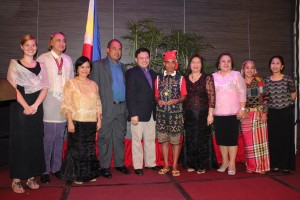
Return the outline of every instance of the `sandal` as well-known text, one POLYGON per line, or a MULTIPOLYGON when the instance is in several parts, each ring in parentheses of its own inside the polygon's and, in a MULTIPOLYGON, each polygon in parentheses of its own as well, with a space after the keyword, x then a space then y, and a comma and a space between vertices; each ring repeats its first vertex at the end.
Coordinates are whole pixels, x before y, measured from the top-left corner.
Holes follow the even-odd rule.
POLYGON ((84 183, 79 181, 74 181, 75 184, 80 185, 84 183))
POLYGON ((89 181, 90 182, 94 182, 98 179, 95 178, 89 181))
POLYGON ((198 171, 197 169, 197 174, 203 174, 207 171, 204 169, 199 169, 198 171))
POLYGON ((176 170, 173 170, 172 173, 173 176, 180 176, 180 171, 176 170))
POLYGON ((188 172, 192 172, 196 170, 193 168, 188 168, 187 170, 188 172))
POLYGON ((165 173, 169 172, 170 169, 168 168, 161 168, 163 169, 159 169, 161 170, 157 173, 162 174, 167 174, 165 173))
POLYGON ((28 179, 26 184, 29 188, 34 190, 39 188, 39 186, 34 178, 29 178, 31 179, 28 179))
POLYGON ((22 182, 12 182, 12 188, 13 192, 18 193, 24 193, 25 191, 21 183, 22 182))

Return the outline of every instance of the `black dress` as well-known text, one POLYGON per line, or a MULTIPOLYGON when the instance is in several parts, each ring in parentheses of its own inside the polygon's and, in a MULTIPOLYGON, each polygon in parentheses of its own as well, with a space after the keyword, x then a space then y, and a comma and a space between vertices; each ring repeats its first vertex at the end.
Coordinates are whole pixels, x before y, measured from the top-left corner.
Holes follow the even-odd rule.
MULTIPOLYGON (((41 104, 38 108, 37 112, 33 115, 23 115, 24 108, 16 101, 11 103, 10 112, 10 136, 9 159, 9 169, 11 178, 27 179, 32 177, 41 175, 45 170, 45 165, 43 141, 43 105, 41 104)), ((25 94, 23 86, 17 85, 17 88, 20 92, 28 105, 32 105, 36 100, 40 93, 40 91, 30 94, 25 94)), ((41 69, 38 62, 35 68, 25 68, 38 75, 41 69)), ((20 62, 17 63, 21 64, 20 62)))
POLYGON ((203 73, 199 79, 193 83, 190 81, 188 76, 185 77, 187 90, 188 95, 184 103, 184 120, 185 134, 186 156, 186 162, 187 166, 196 169, 209 169, 209 159, 210 157, 209 146, 211 139, 211 131, 210 126, 207 126, 207 121, 208 111, 209 107, 214 108, 215 106, 215 92, 213 80, 212 76, 204 74, 203 73))

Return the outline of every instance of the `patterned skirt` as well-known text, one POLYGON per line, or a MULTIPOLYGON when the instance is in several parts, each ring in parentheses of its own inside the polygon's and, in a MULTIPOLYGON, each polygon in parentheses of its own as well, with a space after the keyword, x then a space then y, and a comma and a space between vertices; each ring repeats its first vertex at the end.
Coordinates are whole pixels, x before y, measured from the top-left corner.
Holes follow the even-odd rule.
POLYGON ((241 125, 242 132, 244 145, 244 151, 246 163, 246 167, 247 171, 260 173, 261 172, 266 172, 270 170, 270 162, 268 142, 267 123, 261 122, 261 112, 254 111, 250 111, 248 117, 242 120, 241 125))

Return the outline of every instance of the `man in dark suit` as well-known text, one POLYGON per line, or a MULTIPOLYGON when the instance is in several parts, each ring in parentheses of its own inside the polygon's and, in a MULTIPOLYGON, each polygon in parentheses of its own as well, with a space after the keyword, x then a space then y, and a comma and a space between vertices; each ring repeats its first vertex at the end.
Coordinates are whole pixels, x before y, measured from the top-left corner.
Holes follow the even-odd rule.
POLYGON ((102 127, 99 131, 99 136, 98 140, 99 144, 99 150, 101 171, 101 175, 107 178, 111 178, 112 175, 109 169, 112 156, 112 151, 114 151, 114 163, 116 170, 117 170, 125 174, 129 174, 129 170, 124 165, 124 139, 126 132, 126 114, 125 91, 125 79, 124 75, 126 69, 124 65, 119 61, 122 55, 122 45, 120 41, 115 38, 108 43, 106 51, 107 51, 107 58, 93 62, 93 70, 91 71, 90 78, 98 84, 99 88, 99 92, 102 104, 102 127))
POLYGON ((154 93, 154 82, 157 75, 154 71, 149 68, 150 58, 150 51, 145 48, 138 48, 135 53, 135 59, 137 66, 131 69, 126 72, 126 102, 129 115, 128 117, 131 122, 132 144, 132 150, 133 164, 135 171, 136 175, 143 175, 143 156, 144 154, 145 167, 149 169, 159 170, 155 163, 156 159, 155 144, 155 123, 156 103, 154 93), (144 151, 141 143, 142 137, 144 142, 144 151))

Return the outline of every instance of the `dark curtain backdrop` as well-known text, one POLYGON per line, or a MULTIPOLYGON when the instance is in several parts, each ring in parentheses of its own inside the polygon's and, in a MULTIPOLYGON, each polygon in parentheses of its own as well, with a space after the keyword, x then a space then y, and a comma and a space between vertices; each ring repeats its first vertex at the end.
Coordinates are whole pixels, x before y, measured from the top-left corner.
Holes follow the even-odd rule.
MULTIPOLYGON (((198 33, 206 37, 206 42, 212 44, 216 48, 203 53, 207 64, 214 65, 218 55, 223 52, 228 52, 232 53, 236 64, 240 67, 242 62, 250 56, 257 62, 258 71, 264 76, 269 75, 268 60, 273 54, 279 54, 284 56, 286 63, 286 73, 292 74, 294 68, 293 27, 295 12, 295 0, 289 0, 215 0, 211 1, 206 0, 106 0, 97 0, 99 25, 101 34, 102 56, 106 55, 105 49, 108 41, 113 37, 120 39, 123 35, 127 34, 126 23, 130 20, 137 20, 148 17, 154 18, 159 26, 167 33, 172 29, 183 28, 188 33, 198 33)), ((0 78, 6 77, 7 68, 11 58, 20 58, 22 53, 19 46, 21 36, 27 33, 35 35, 38 39, 39 54, 47 52, 47 43, 51 33, 57 31, 65 32, 67 39, 67 54, 71 56, 74 61, 81 53, 86 23, 89 0, 1 0, 0 5, 0 42, 0 78)), ((124 47, 122 62, 127 63, 132 62, 129 53, 129 42, 122 40, 124 47)))

